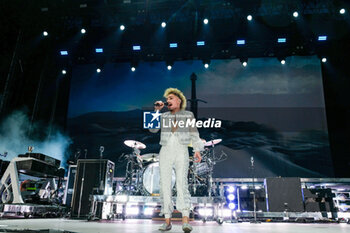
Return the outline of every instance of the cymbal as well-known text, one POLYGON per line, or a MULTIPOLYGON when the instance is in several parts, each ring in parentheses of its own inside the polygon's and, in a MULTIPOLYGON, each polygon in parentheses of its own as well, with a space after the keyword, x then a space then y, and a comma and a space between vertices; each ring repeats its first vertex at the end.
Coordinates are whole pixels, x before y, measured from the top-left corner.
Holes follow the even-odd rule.
POLYGON ((133 140, 125 140, 124 143, 127 146, 133 148, 141 149, 145 149, 146 147, 146 145, 140 142, 133 140))
POLYGON ((147 154, 141 155, 141 159, 144 161, 149 162, 158 162, 159 160, 159 154, 154 153, 151 153, 147 154))
MULTIPOLYGON (((201 139, 201 140, 203 143, 204 145, 206 142, 206 140, 205 139, 201 139)), ((190 144, 188 144, 188 147, 193 147, 192 142, 192 140, 190 144)))
POLYGON ((214 139, 209 141, 208 141, 203 145, 206 146, 212 146, 217 144, 221 142, 223 140, 221 139, 214 139))

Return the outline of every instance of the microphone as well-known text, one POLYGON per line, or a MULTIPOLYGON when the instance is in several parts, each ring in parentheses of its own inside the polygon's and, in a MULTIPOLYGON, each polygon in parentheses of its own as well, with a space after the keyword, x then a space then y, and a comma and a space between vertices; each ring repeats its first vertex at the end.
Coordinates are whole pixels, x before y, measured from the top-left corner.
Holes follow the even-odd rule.
POLYGON ((79 149, 78 148, 75 154, 75 159, 78 159, 80 156, 81 150, 79 149))
POLYGON ((102 160, 104 149, 105 149, 104 146, 100 146, 100 150, 99 148, 100 152, 100 157, 102 160))
MULTIPOLYGON (((164 106, 168 106, 168 103, 167 102, 163 102, 164 106)), ((154 106, 162 106, 158 103, 155 103, 154 106)))

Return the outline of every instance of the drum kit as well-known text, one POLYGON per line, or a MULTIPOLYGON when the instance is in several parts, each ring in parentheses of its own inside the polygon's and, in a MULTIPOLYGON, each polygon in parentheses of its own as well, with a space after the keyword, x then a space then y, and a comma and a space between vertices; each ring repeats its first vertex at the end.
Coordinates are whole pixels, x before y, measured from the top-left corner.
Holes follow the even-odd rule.
MULTIPOLYGON (((146 145, 138 141, 132 140, 127 140, 123 143, 132 149, 132 153, 121 156, 127 161, 125 179, 122 185, 122 189, 117 193, 121 193, 131 195, 158 196, 160 192, 159 154, 155 153, 151 153, 140 155, 142 149, 146 149, 146 145)), ((199 164, 193 161, 193 157, 190 157, 190 162, 188 178, 189 190, 192 196, 212 196, 213 192, 212 187, 212 176, 214 167, 217 162, 222 160, 223 155, 216 156, 214 152, 214 147, 222 141, 222 139, 215 139, 208 141, 202 140, 206 149, 201 152, 202 160, 199 164)), ((173 194, 176 195, 175 184, 176 183, 175 176, 175 172, 173 169, 172 178, 172 186, 173 194)))

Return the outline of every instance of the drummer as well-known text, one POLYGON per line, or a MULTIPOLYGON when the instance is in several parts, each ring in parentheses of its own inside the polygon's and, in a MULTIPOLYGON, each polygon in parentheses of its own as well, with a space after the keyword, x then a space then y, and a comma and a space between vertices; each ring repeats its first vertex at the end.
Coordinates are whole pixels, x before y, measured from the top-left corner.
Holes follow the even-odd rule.
MULTIPOLYGON (((162 146, 159 154, 160 160, 160 196, 162 200, 162 207, 161 214, 165 214, 165 223, 159 227, 159 231, 167 231, 172 228, 171 221, 171 215, 174 209, 174 206, 172 202, 171 182, 173 166, 175 168, 177 196, 176 203, 177 208, 182 214, 182 228, 185 233, 191 232, 193 228, 189 223, 189 216, 191 204, 191 197, 188 188, 187 178, 189 166, 189 162, 188 145, 192 142, 195 162, 200 162, 202 158, 201 157, 200 151, 204 150, 204 145, 200 137, 196 127, 179 127, 179 122, 193 119, 194 117, 193 113, 185 110, 186 106, 186 99, 183 93, 179 90, 175 88, 169 88, 165 90, 164 96, 167 102, 169 111, 162 114, 162 121, 166 120, 172 122, 171 127, 166 129, 161 122, 161 130, 160 145, 162 146)), ((155 104, 155 111, 159 111, 164 107, 164 103, 158 100, 155 104)), ((151 132, 156 133, 160 129, 150 129, 151 132)))

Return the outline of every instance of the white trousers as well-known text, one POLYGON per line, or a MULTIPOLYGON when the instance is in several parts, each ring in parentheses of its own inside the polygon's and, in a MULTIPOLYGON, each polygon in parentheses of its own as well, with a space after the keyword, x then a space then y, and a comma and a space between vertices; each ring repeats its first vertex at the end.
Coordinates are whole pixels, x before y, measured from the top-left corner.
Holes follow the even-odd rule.
POLYGON ((177 210, 181 212, 183 216, 189 217, 189 215, 191 204, 191 197, 188 188, 188 181, 187 181, 189 165, 189 160, 188 147, 185 145, 181 145, 176 135, 172 133, 167 145, 163 146, 160 151, 160 192, 160 196, 162 200, 162 208, 161 213, 165 215, 165 218, 170 218, 174 208, 172 201, 172 187, 171 183, 172 177, 172 169, 175 168, 176 180, 176 188, 177 192, 176 205, 177 210))

